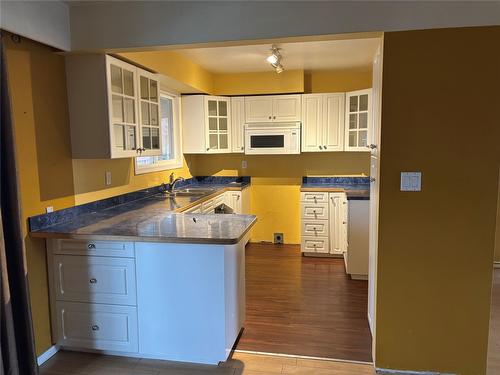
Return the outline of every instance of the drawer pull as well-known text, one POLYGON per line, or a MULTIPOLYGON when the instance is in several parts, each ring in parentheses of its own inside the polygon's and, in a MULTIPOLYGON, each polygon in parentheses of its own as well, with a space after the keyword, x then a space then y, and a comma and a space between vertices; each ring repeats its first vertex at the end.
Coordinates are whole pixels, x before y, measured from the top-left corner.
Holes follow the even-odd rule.
POLYGON ((316 247, 318 245, 314 244, 313 243, 313 247, 316 247))
POLYGON ((89 243, 87 247, 89 248, 87 249, 95 249, 96 247, 97 246, 93 243, 89 243))
POLYGON ((92 284, 96 284, 97 283, 97 279, 96 278, 92 278, 88 281, 92 284))
POLYGON ((100 329, 101 328, 97 325, 92 325, 91 329, 94 331, 99 331, 100 329))

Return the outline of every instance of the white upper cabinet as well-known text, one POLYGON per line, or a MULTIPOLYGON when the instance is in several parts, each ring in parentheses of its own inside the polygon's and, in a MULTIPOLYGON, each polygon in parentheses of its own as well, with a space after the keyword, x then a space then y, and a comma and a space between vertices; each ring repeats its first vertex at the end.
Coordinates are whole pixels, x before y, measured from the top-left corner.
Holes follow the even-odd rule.
POLYGON ((140 126, 142 142, 142 156, 159 155, 161 148, 160 125, 159 88, 158 82, 154 75, 141 69, 138 69, 139 90, 140 98, 139 112, 140 116, 140 126))
POLYGON ((233 153, 244 153, 244 135, 245 113, 245 104, 244 97, 232 97, 231 100, 231 147, 233 153))
POLYGON ((301 117, 301 95, 284 95, 273 97, 273 122, 291 122, 300 121, 301 117))
POLYGON ((161 151, 161 129, 159 125, 159 109, 158 96, 159 82, 157 76, 111 56, 100 54, 84 54, 66 56, 66 68, 72 151, 73 158, 114 158, 133 157, 141 155, 159 155, 161 151), (140 88, 143 79, 147 79, 148 91, 147 98, 141 99, 140 88), (143 119, 147 119, 148 124, 142 123, 143 119))
POLYGON ((227 153, 231 152, 231 112, 230 97, 225 97, 202 95, 182 96, 183 148, 184 153, 227 153))
POLYGON ((318 152, 343 151, 344 136, 343 134, 344 126, 344 101, 345 95, 342 93, 333 93, 329 94, 306 94, 302 96, 302 152, 318 152))
POLYGON ((259 96, 255 97, 245 97, 245 123, 268 122, 272 122, 273 112, 273 104, 272 97, 266 96, 259 96))
POLYGON ((272 96, 267 96, 245 97, 245 122, 248 123, 271 122, 291 122, 300 121, 301 117, 301 95, 276 95, 272 96))
POLYGON ((323 151, 323 107, 323 98, 322 94, 306 94, 302 96, 302 143, 301 148, 302 152, 318 152, 323 151))
POLYGON ((371 89, 365 89, 346 93, 345 135, 345 151, 369 151, 368 142, 371 125, 371 89))

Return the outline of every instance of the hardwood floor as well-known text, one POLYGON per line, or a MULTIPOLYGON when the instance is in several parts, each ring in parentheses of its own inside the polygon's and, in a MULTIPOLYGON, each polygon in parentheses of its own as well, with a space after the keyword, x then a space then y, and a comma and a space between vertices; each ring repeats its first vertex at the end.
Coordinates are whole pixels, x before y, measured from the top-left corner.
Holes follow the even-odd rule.
POLYGON ((371 338, 367 318, 367 281, 353 281, 346 275, 343 259, 301 257, 299 246, 286 245, 249 244, 246 250, 246 300, 247 304, 245 328, 236 349, 252 351, 372 362, 371 349, 371 338))
POLYGON ((202 365, 156 360, 107 356, 95 354, 61 351, 40 367, 40 375, 173 375, 210 375, 214 374, 227 375, 269 375, 278 374, 301 375, 376 375, 373 366, 369 364, 356 364, 333 361, 315 360, 308 360, 292 357, 268 356, 243 353, 234 353, 232 358, 218 366, 202 365))
POLYGON ((487 375, 495 375, 500 374, 500 269, 495 269, 494 276, 492 298, 489 344, 488 357, 488 364, 487 375))

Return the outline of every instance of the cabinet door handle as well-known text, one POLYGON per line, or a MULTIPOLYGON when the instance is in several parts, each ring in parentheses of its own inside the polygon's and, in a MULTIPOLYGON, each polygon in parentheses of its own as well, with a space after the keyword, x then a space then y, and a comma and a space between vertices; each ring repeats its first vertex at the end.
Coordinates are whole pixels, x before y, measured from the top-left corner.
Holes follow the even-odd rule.
POLYGON ((97 283, 97 279, 96 278, 92 278, 88 281, 92 284, 96 284, 97 283))
POLYGON ((269 116, 269 119, 272 119, 272 116, 269 116))
POLYGON ((326 151, 327 147, 328 146, 323 146, 326 151))
POLYGON ((276 116, 273 116, 273 119, 276 119, 276 116))
POLYGON ((376 180, 376 178, 372 177, 370 177, 369 181, 371 182, 375 182, 376 180))
POLYGON ((241 147, 241 150, 244 150, 244 147, 241 147))
POLYGON ((347 222, 345 221, 343 221, 342 224, 347 224, 347 222))
POLYGON ((211 148, 206 148, 206 151, 209 151, 210 149, 211 148))
POLYGON ((95 249, 96 247, 97 246, 93 243, 90 243, 87 245, 88 249, 95 249))
POLYGON ((322 150, 322 146, 319 146, 319 149, 322 150))
POLYGON ((92 325, 91 329, 94 331, 99 331, 100 329, 101 328, 97 325, 92 325))

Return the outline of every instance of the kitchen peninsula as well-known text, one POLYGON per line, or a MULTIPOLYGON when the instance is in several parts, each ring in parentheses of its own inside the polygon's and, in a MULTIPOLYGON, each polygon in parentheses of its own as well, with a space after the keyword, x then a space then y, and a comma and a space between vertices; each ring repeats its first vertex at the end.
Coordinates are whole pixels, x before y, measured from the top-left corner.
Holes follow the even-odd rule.
POLYGON ((232 214, 221 215, 212 213, 213 208, 225 202, 230 203, 231 194, 238 193, 244 198, 250 181, 244 178, 210 180, 191 179, 182 185, 176 194, 166 194, 158 187, 48 214, 30 218, 31 236, 46 238, 50 289, 52 329, 55 342, 59 347, 80 351, 87 350, 120 355, 213 364, 226 360, 243 326, 245 311, 245 259, 244 250, 251 228, 256 220, 256 216, 232 214), (182 213, 199 205, 201 213, 182 213))

